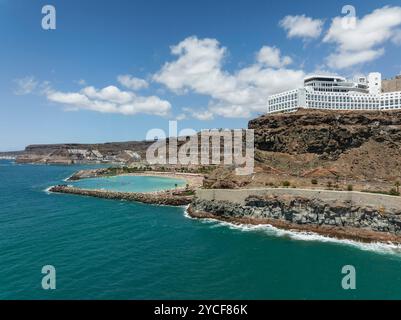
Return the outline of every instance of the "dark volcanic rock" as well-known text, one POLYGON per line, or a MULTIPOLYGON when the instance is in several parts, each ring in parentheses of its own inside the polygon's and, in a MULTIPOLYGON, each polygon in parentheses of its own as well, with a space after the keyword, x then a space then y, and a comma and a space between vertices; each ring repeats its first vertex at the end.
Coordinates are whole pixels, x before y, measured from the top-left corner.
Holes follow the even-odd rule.
POLYGON ((260 117, 249 122, 249 128, 255 130, 255 147, 259 150, 292 154, 301 154, 310 153, 319 155, 323 159, 335 160, 345 151, 359 147, 370 140, 386 144, 395 147, 401 147, 401 111, 382 112, 378 111, 351 112, 347 111, 323 111, 310 110, 284 114, 268 115, 260 117))
POLYGON ((213 218, 234 223, 257 224, 270 224, 281 228, 315 232, 337 237, 355 239, 363 241, 393 241, 401 244, 401 212, 381 212, 379 209, 367 206, 354 206, 345 200, 332 203, 325 202, 319 199, 311 199, 293 196, 270 196, 264 197, 252 196, 246 199, 245 205, 240 205, 225 201, 203 200, 196 197, 188 210, 191 216, 198 218, 213 218))

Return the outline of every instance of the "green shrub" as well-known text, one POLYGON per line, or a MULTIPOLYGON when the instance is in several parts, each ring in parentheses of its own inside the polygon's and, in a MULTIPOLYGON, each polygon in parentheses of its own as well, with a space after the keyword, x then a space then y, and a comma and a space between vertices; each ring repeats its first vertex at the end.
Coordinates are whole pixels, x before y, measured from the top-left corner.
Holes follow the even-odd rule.
POLYGON ((389 192, 389 195, 396 196, 400 196, 400 194, 395 188, 391 188, 389 192))
POLYGON ((290 187, 291 183, 288 181, 283 181, 282 184, 284 187, 290 187))
POLYGON ((353 191, 353 185, 348 185, 347 188, 348 191, 353 191))
POLYGON ((318 183, 319 182, 315 179, 312 179, 311 181, 312 185, 317 185, 318 183))

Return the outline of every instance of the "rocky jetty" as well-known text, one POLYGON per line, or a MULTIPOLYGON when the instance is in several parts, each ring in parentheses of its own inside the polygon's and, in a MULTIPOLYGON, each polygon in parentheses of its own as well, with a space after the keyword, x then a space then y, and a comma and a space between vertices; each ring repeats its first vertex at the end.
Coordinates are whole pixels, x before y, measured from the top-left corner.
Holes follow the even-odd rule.
POLYGON ((290 196, 269 196, 263 197, 251 196, 246 199, 244 206, 225 201, 203 200, 195 198, 189 209, 189 213, 192 217, 201 218, 211 218, 241 224, 269 224, 280 228, 313 232, 338 238, 352 239, 367 242, 388 242, 401 243, 401 212, 383 212, 382 210, 367 206, 356 206, 346 201, 338 201, 334 203, 328 203, 321 200, 290 196))
POLYGON ((133 201, 138 202, 149 204, 161 205, 176 206, 182 206, 190 204, 193 198, 192 191, 189 190, 167 191, 151 193, 142 193, 122 192, 118 192, 102 190, 90 190, 77 188, 64 185, 60 185, 49 188, 49 191, 52 192, 70 194, 87 196, 101 198, 119 200, 133 201))

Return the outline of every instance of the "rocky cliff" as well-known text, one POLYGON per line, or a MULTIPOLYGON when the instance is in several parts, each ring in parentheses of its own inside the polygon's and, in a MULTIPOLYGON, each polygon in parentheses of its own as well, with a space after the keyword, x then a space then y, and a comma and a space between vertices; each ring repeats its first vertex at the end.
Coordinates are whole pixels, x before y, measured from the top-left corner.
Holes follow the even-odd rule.
POLYGON ((387 192, 394 187, 397 181, 401 181, 401 111, 333 111, 301 110, 297 112, 267 115, 257 118, 249 122, 249 128, 255 130, 255 175, 247 178, 235 176, 230 170, 220 168, 210 175, 205 181, 205 186, 211 188, 231 188, 273 186, 282 186, 285 182, 288 186, 299 187, 335 188, 342 191, 348 189, 387 192))
POLYGON ((401 111, 382 112, 372 111, 355 112, 345 111, 298 111, 300 112, 272 115, 266 115, 249 122, 249 128, 255 130, 255 146, 258 150, 284 153, 292 155, 305 154, 315 154, 321 159, 337 160, 344 153, 370 143, 380 143, 385 149, 399 149, 401 145, 401 111))
POLYGON ((339 238, 353 239, 363 241, 389 241, 401 243, 401 212, 386 212, 370 206, 356 206, 350 202, 344 201, 338 201, 334 203, 325 202, 319 199, 312 199, 290 196, 269 196, 263 197, 249 196, 244 205, 233 204, 232 202, 206 200, 195 198, 189 209, 189 213, 192 217, 201 218, 212 218, 235 223, 256 224, 269 224, 280 228, 314 232, 339 238))

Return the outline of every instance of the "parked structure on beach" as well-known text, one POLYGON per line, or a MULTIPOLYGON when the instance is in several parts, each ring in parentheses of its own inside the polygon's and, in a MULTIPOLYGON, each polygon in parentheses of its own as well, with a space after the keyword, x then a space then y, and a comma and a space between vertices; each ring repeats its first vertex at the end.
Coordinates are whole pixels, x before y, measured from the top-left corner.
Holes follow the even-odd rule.
POLYGON ((392 110, 401 109, 401 91, 390 91, 382 92, 382 77, 380 73, 371 73, 366 77, 360 77, 354 81, 350 81, 343 77, 333 76, 313 75, 304 79, 304 87, 273 95, 268 98, 268 108, 267 113, 286 112, 290 112, 295 111, 301 108, 310 109, 337 110, 392 110))

